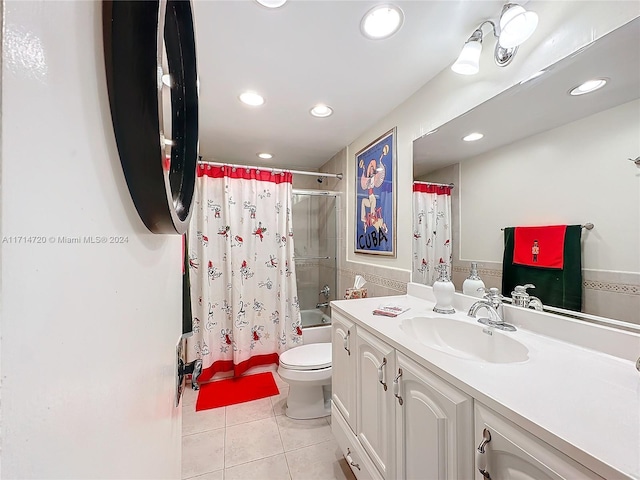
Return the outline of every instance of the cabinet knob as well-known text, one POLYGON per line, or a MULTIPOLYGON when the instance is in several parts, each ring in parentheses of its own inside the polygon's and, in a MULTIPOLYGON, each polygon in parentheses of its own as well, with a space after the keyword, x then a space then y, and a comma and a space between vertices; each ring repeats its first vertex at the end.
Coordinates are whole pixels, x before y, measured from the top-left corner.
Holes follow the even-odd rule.
POLYGON ((393 385, 394 396, 398 399, 398 402, 401 407, 403 404, 403 400, 399 392, 400 389, 399 386, 400 377, 402 376, 402 370, 403 369, 399 368, 398 373, 394 380, 393 385))
POLYGON ((379 382, 383 387, 384 391, 387 391, 387 386, 384 380, 384 366, 386 366, 387 362, 386 357, 384 357, 382 362, 380 366, 378 368, 378 376, 379 382))
POLYGON ((476 458, 476 465, 480 474, 487 480, 491 480, 490 474, 487 470, 486 446, 491 440, 491 435, 489 430, 485 428, 483 431, 483 439, 477 448, 475 456, 476 458))

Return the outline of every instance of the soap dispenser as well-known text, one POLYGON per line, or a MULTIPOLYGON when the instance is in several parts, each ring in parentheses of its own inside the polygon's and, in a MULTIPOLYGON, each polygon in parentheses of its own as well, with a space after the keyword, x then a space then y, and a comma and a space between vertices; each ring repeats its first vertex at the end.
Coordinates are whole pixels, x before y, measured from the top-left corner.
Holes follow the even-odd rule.
POLYGON ((454 284, 451 281, 447 269, 447 265, 441 262, 436 269, 439 271, 439 276, 433 285, 433 292, 436 299, 436 304, 433 309, 434 312, 444 314, 452 314, 456 312, 452 305, 455 292, 454 284))
POLYGON ((485 284, 478 275, 477 270, 477 262, 471 262, 470 274, 468 278, 464 280, 462 288, 464 294, 480 298, 482 298, 484 294, 485 290, 485 284))

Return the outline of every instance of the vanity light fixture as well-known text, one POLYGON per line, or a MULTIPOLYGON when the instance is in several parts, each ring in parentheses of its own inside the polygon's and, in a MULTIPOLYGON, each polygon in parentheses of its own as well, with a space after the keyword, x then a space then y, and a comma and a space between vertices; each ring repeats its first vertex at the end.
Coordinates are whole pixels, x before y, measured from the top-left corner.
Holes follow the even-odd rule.
POLYGON ((527 11, 518 4, 508 3, 504 5, 497 27, 493 21, 487 20, 481 23, 466 42, 458 58, 451 68, 455 73, 466 75, 472 75, 479 72, 479 61, 482 48, 483 32, 482 27, 487 24, 491 25, 494 37, 498 39, 494 52, 494 59, 497 65, 503 67, 510 63, 517 52, 518 46, 529 38, 537 28, 538 18, 536 13, 527 11))
POLYGON ((477 132, 474 132, 469 134, 462 138, 463 141, 470 142, 479 140, 485 136, 481 133, 477 132))
POLYGON ((273 155, 269 153, 258 153, 257 156, 262 159, 266 159, 265 160, 273 158, 273 155))
POLYGON ((404 18, 404 12, 398 7, 391 4, 382 4, 374 7, 367 12, 362 19, 360 25, 362 34, 367 38, 376 40, 388 38, 397 32, 402 26, 404 18))
POLYGON ((246 91, 238 97, 240 101, 247 105, 252 106, 259 106, 264 105, 265 101, 263 97, 257 93, 252 91, 246 91))
POLYGON ((329 116, 333 114, 333 109, 327 105, 323 104, 317 104, 310 110, 310 114, 315 117, 322 118, 328 117, 329 116))
POLYGON ((257 3, 267 8, 269 8, 273 9, 278 8, 282 6, 286 3, 287 0, 256 0, 257 3))
POLYGON ((592 92, 601 88, 605 86, 607 82, 607 79, 603 78, 589 80, 574 88, 569 91, 570 95, 575 96, 583 95, 592 92))
POLYGON ((537 27, 538 21, 538 15, 534 12, 528 11, 518 4, 510 3, 506 3, 503 7, 499 22, 500 29, 499 40, 499 44, 505 48, 512 48, 520 45, 532 35, 537 27))

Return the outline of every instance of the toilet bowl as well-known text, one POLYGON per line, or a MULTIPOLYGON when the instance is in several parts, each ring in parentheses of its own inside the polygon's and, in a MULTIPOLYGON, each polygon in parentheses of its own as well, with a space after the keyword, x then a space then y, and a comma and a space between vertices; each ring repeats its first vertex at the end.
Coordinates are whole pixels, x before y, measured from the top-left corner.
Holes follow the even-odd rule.
POLYGON ((277 373, 289 386, 289 391, 286 402, 285 415, 294 419, 308 419, 324 417, 330 415, 331 379, 332 372, 331 361, 331 343, 315 343, 313 344, 306 344, 289 350, 280 355, 277 373))

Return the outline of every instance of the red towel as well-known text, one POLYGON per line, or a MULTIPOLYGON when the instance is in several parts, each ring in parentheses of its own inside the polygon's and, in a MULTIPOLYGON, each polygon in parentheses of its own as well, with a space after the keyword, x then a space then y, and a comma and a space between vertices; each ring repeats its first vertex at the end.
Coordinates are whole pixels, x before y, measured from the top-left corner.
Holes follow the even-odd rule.
POLYGON ((513 263, 522 265, 547 268, 563 269, 564 261, 564 242, 566 229, 566 225, 559 225, 555 226, 527 227, 515 227, 513 263))

